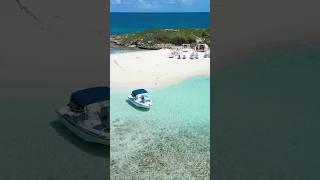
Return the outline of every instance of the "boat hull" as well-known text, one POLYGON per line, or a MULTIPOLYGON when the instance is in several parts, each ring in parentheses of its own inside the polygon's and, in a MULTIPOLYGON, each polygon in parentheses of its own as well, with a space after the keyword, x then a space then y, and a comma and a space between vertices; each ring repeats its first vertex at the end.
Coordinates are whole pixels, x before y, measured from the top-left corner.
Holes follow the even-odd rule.
POLYGON ((86 131, 75 124, 71 122, 71 121, 60 115, 60 120, 65 127, 66 127, 72 132, 79 137, 86 141, 94 143, 102 144, 106 145, 110 145, 110 139, 106 139, 95 136, 86 131))
POLYGON ((138 103, 132 99, 130 98, 129 97, 129 101, 136 106, 142 108, 150 109, 151 105, 146 105, 138 103))

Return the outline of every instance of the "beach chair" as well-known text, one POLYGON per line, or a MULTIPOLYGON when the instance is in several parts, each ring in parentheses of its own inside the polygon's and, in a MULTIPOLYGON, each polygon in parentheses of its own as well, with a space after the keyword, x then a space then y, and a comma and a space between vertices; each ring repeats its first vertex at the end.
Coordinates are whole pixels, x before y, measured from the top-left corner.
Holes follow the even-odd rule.
POLYGON ((189 57, 191 60, 194 59, 194 53, 191 53, 190 57, 189 57))
POLYGON ((197 59, 199 59, 199 56, 197 52, 195 55, 196 60, 197 59))

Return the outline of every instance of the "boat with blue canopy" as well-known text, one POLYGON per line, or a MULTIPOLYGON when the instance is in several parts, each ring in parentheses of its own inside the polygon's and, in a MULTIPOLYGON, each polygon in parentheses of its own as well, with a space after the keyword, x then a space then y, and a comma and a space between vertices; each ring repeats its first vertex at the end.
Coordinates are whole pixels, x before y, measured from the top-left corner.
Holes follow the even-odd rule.
POLYGON ((57 113, 60 117, 62 123, 75 134, 85 140, 89 142, 98 143, 108 145, 110 141, 110 124, 109 118, 110 116, 109 111, 110 89, 107 87, 101 86, 103 87, 94 87, 76 91, 71 94, 70 102, 66 106, 61 108, 57 110, 57 113))
POLYGON ((152 101, 147 90, 143 89, 135 89, 137 90, 133 90, 129 96, 128 94, 128 100, 133 104, 138 107, 144 108, 148 108, 149 109, 152 105, 152 101))

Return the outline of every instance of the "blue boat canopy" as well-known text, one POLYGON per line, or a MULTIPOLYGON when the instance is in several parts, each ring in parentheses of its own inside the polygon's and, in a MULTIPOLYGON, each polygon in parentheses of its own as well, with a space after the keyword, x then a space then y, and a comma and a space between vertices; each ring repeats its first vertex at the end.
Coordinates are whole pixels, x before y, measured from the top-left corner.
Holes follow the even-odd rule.
POLYGON ((106 101, 110 99, 110 91, 109 87, 105 87, 104 86, 100 87, 97 87, 80 90, 72 93, 71 96, 71 102, 72 102, 82 107, 98 102, 106 101))
POLYGON ((144 89, 138 89, 133 91, 132 92, 133 97, 134 96, 145 93, 149 93, 144 89))

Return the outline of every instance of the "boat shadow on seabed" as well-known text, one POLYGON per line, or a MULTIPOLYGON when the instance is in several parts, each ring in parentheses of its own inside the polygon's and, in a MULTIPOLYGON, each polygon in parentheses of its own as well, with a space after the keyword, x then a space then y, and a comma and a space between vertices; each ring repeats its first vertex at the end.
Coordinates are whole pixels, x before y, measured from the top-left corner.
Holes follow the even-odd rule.
POLYGON ((50 122, 50 126, 54 128, 59 135, 72 144, 76 146, 82 150, 89 153, 99 157, 108 158, 110 149, 109 146, 104 145, 100 144, 87 142, 74 134, 62 124, 63 123, 58 120, 57 120, 50 122))

